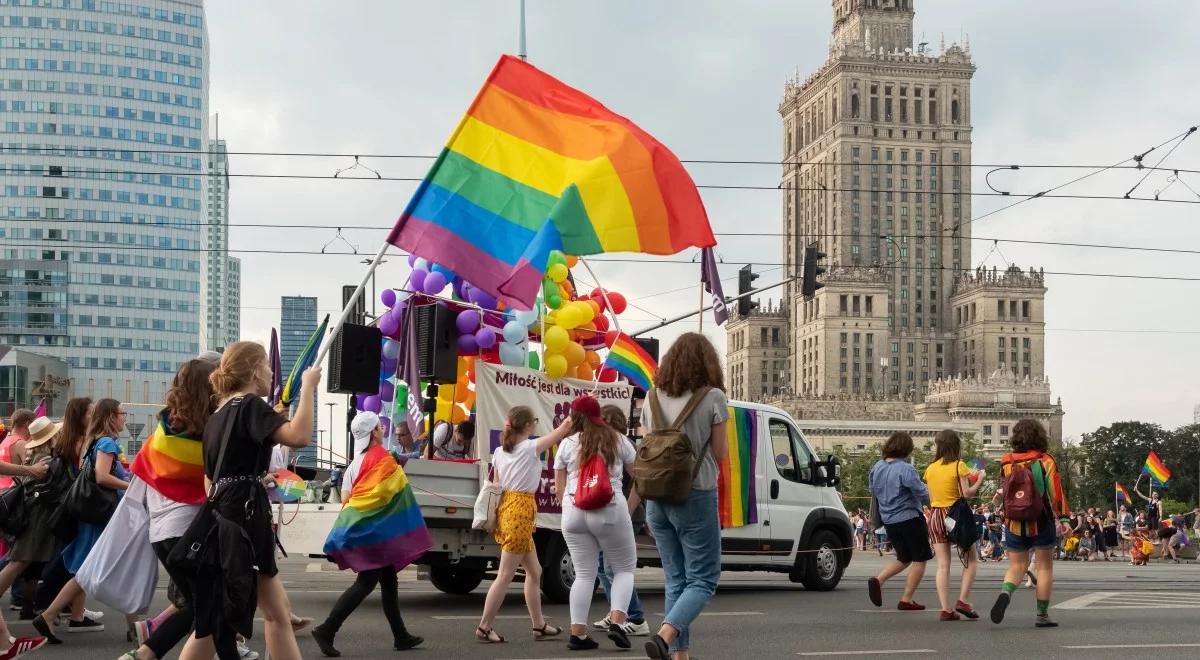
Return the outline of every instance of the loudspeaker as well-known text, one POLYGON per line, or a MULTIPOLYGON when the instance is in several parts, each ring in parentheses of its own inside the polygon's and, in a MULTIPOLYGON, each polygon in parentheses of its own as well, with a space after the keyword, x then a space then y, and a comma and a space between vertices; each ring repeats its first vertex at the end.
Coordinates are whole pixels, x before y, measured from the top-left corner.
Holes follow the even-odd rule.
POLYGON ((659 359, 659 340, 655 338, 633 338, 636 343, 644 350, 648 353, 655 363, 657 363, 659 359))
POLYGON ((382 334, 378 328, 347 323, 343 325, 334 340, 330 353, 328 369, 328 391, 332 393, 376 393, 379 388, 382 334))
MULTIPOLYGON (((365 302, 366 291, 357 299, 349 317, 346 322, 359 325, 365 325, 366 315, 366 307, 365 302)), ((345 308, 357 289, 356 285, 344 285, 342 288, 342 307, 345 308)))
POLYGON ((428 304, 415 307, 417 345, 419 376, 423 379, 438 384, 456 383, 457 379, 456 313, 447 307, 436 304, 428 304))

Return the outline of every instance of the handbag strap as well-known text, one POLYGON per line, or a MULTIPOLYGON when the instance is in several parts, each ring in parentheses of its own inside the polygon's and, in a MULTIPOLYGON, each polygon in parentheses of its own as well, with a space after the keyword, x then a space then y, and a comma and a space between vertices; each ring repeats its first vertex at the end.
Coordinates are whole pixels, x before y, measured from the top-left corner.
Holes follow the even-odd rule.
POLYGON ((210 487, 208 498, 211 500, 215 494, 217 485, 220 480, 224 465, 226 453, 232 433, 233 425, 237 415, 238 409, 244 397, 239 396, 231 400, 228 405, 228 412, 222 429, 220 443, 217 460, 214 470, 214 475, 210 487))

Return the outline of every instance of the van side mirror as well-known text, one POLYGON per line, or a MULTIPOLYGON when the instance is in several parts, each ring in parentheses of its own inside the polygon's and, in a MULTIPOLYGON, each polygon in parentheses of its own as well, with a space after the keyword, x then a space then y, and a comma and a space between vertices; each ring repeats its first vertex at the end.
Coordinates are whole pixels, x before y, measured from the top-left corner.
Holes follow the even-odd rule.
POLYGON ((842 463, 839 457, 831 454, 827 456, 826 461, 824 461, 825 483, 831 487, 835 487, 840 484, 842 472, 842 463))

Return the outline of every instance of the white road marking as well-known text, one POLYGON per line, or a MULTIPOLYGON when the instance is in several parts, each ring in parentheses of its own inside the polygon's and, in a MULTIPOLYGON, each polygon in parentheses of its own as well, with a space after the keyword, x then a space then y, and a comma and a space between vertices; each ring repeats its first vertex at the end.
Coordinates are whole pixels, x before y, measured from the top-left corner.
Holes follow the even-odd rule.
MULTIPOLYGON (((436 615, 430 617, 435 620, 478 620, 480 615, 436 615)), ((529 615, 500 615, 495 617, 496 619, 511 620, 528 619, 529 615)), ((544 616, 545 619, 551 619, 551 616, 544 616)))
POLYGON ((1165 648, 1191 648, 1200 647, 1200 643, 1158 643, 1156 644, 1124 644, 1102 645, 1077 645, 1063 646, 1064 649, 1086 650, 1097 649, 1142 649, 1165 648))
MULTIPOLYGON (((704 611, 706 612, 701 612, 699 616, 760 616, 764 613, 756 611, 718 611, 714 612, 704 611)), ((654 614, 658 616, 665 616, 664 612, 655 612, 654 614)))
POLYGON ((799 656, 839 656, 862 655, 884 655, 899 654, 936 653, 937 651, 933 649, 884 649, 882 650, 831 651, 811 652, 801 652, 796 654, 799 656))
POLYGON ((1126 610, 1149 609, 1193 609, 1200 608, 1200 593, 1192 592, 1094 592, 1052 605, 1056 609, 1079 610, 1126 610))
POLYGON ((1086 608, 1107 598, 1114 595, 1118 595, 1118 592, 1093 592, 1052 605, 1053 609, 1076 610, 1086 608))
POLYGON ((322 572, 322 564, 317 562, 311 562, 305 565, 305 573, 318 573, 322 572))
POLYGON ((627 654, 620 656, 589 656, 591 655, 568 657, 532 658, 514 659, 517 660, 579 660, 579 657, 585 657, 589 660, 630 660, 632 656, 627 654))

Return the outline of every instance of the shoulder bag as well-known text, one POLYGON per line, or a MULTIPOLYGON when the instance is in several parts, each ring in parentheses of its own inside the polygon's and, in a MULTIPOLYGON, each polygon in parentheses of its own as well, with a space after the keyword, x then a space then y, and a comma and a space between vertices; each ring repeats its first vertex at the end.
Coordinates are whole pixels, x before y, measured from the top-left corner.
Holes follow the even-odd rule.
POLYGON ((946 535, 948 540, 959 549, 960 558, 965 566, 968 560, 967 552, 979 540, 979 531, 977 522, 968 500, 963 490, 956 462, 955 471, 955 479, 960 495, 947 511, 945 519, 946 535))
POLYGON ((116 490, 102 486, 97 481, 95 448, 98 438, 90 446, 81 471, 63 497, 62 504, 65 514, 80 522, 103 526, 108 522, 116 508, 119 496, 116 490))
POLYGON ((26 488, 24 482, 18 482, 0 495, 0 528, 6 536, 15 537, 20 535, 28 525, 29 517, 29 510, 26 501, 26 488))

